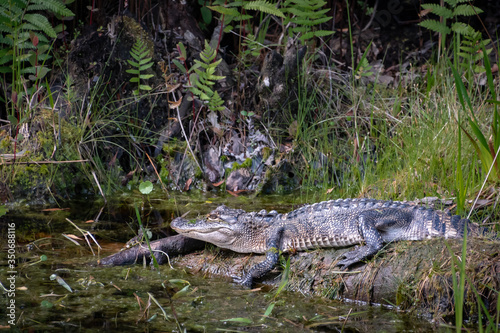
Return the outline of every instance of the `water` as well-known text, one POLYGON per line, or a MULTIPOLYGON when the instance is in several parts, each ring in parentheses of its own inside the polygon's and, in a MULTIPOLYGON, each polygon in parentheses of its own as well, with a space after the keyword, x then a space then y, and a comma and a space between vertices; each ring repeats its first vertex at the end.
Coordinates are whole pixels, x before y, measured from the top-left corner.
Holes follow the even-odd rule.
POLYGON ((47 211, 40 209, 13 209, 0 219, 1 248, 8 249, 9 224, 15 223, 16 250, 15 255, 16 268, 8 268, 8 251, 1 251, 0 280, 6 289, 10 289, 9 272, 15 269, 15 295, 4 293, 0 299, 0 325, 8 325, 8 302, 15 300, 14 327, 23 331, 125 331, 129 332, 162 331, 212 332, 216 331, 243 332, 427 332, 437 329, 427 321, 387 308, 346 303, 318 297, 307 297, 297 293, 283 292, 276 296, 274 291, 247 290, 222 278, 207 277, 191 273, 184 267, 162 266, 159 272, 140 265, 113 267, 100 267, 94 265, 98 259, 118 251, 128 239, 134 236, 137 229, 134 206, 139 207, 143 224, 163 236, 172 232, 166 227, 173 217, 189 211, 193 214, 206 213, 221 203, 248 210, 273 209, 286 212, 291 209, 296 198, 267 196, 263 198, 251 199, 243 197, 209 197, 201 195, 194 197, 177 197, 173 199, 151 198, 145 201, 136 197, 123 197, 108 205, 96 202, 71 202, 64 205, 65 210, 47 211), (90 249, 83 234, 85 230, 90 231, 103 249, 98 248, 88 235, 94 254, 90 249), (71 292, 64 287, 64 282, 71 288, 71 292), (46 261, 40 261, 41 256, 46 256, 46 261))

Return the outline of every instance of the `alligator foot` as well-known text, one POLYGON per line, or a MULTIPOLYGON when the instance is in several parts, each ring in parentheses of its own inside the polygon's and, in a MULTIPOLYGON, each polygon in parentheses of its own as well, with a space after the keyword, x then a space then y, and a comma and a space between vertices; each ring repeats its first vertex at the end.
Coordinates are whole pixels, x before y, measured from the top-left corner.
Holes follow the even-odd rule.
POLYGON ((245 287, 250 289, 252 286, 253 282, 253 278, 249 274, 245 273, 241 276, 231 276, 231 277, 233 280, 233 282, 241 285, 245 287))
POLYGON ((344 257, 344 259, 338 262, 335 266, 342 266, 341 269, 346 269, 350 266, 370 257, 377 253, 378 249, 368 246, 363 246, 356 249, 345 253, 340 257, 344 257))

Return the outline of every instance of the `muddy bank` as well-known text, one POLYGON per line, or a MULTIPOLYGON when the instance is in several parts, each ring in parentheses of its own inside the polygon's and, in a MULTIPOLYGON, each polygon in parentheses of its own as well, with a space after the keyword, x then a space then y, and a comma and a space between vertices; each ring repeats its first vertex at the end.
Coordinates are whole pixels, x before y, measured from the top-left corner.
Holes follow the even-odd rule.
MULTIPOLYGON (((356 266, 347 272, 341 272, 334 266, 338 257, 349 249, 331 249, 300 252, 290 256, 290 274, 287 289, 307 295, 397 306, 401 310, 409 311, 424 316, 429 319, 450 322, 454 314, 451 260, 450 253, 445 243, 448 243, 454 254, 460 257, 462 242, 458 240, 433 239, 428 241, 402 242, 388 245, 377 257, 364 264, 356 266)), ((466 267, 467 273, 464 316, 472 321, 477 321, 477 290, 491 315, 495 313, 498 294, 493 291, 500 289, 500 242, 482 239, 472 239, 468 241, 466 267)), ((223 250, 207 245, 207 250, 178 257, 174 261, 176 267, 188 267, 194 274, 205 274, 208 278, 215 276, 231 277, 241 275, 242 271, 263 260, 265 256, 257 255, 245 255, 223 250)), ((260 284, 275 286, 279 284, 282 268, 275 268, 260 284)))

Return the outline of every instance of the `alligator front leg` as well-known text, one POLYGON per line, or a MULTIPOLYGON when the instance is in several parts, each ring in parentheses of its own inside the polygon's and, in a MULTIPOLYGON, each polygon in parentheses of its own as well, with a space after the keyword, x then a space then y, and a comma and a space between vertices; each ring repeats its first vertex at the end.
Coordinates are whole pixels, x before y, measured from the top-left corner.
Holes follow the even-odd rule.
MULTIPOLYGON (((377 227, 380 227, 381 218, 385 215, 383 210, 370 210, 359 214, 358 219, 358 225, 360 234, 364 238, 366 245, 362 246, 343 255, 344 259, 337 263, 337 266, 341 266, 345 269, 352 265, 370 257, 376 254, 383 246, 383 241, 377 227)), ((394 224, 394 220, 386 220, 386 225, 394 224)))
POLYGON ((235 283, 241 284, 247 288, 251 288, 254 280, 262 277, 271 271, 275 267, 278 262, 279 256, 279 246, 283 233, 283 228, 280 228, 268 239, 267 244, 268 249, 266 253, 266 259, 250 268, 242 277, 237 277, 233 279, 235 283))

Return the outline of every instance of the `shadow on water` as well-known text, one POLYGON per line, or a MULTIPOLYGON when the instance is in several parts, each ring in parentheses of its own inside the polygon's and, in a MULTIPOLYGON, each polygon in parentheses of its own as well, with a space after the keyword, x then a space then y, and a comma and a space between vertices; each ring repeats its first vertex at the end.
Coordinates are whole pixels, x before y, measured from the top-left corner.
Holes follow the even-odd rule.
MULTIPOLYGON (((23 331, 123 331, 132 332, 163 331, 178 332, 180 327, 188 332, 240 331, 249 332, 406 332, 427 332, 436 328, 426 321, 387 309, 339 302, 322 298, 307 297, 297 293, 282 292, 276 298, 273 291, 247 290, 227 280, 190 273, 187 268, 162 266, 159 272, 139 264, 131 266, 111 267, 95 267, 97 259, 119 251, 127 240, 134 236, 138 228, 134 210, 134 199, 129 198, 103 206, 96 202, 69 202, 63 210, 12 209, 0 219, 1 248, 0 279, 6 290, 0 299, 0 325, 13 328, 23 331), (8 254, 9 225, 14 224, 16 242, 15 255, 15 267, 9 267, 8 254), (68 220, 80 228, 90 231, 101 245, 101 251, 92 241, 94 256, 82 235, 68 220), (15 301, 15 311, 7 306, 15 301), (263 316, 273 303, 269 316, 263 316), (15 275, 15 281, 7 278, 15 275)), ((156 237, 165 237, 173 232, 167 228, 173 217, 189 212, 193 214, 206 213, 221 203, 248 210, 273 209, 284 212, 293 208, 294 197, 268 197, 252 199, 247 198, 191 196, 172 199, 160 199, 150 198, 148 203, 137 200, 144 224, 153 231, 156 237)))

